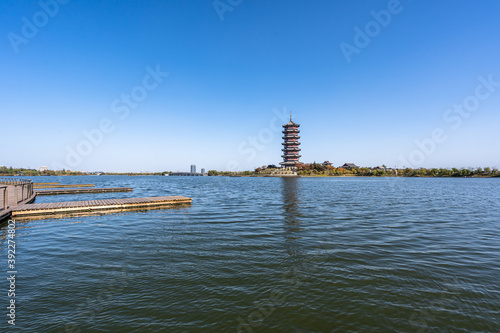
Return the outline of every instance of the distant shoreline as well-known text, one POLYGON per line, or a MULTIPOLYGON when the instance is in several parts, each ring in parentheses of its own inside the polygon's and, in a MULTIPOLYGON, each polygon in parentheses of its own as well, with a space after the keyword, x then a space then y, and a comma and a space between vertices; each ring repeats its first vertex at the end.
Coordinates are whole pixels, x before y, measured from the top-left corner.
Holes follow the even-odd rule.
MULTIPOLYGON (((500 175, 484 175, 462 176, 404 176, 386 175, 382 176, 374 175, 354 175, 299 175, 295 177, 287 177, 290 178, 447 178, 451 179, 462 178, 500 178, 500 175)), ((50 177, 93 176, 97 176, 90 174, 78 174, 66 175, 62 174, 60 175, 0 175, 0 177, 50 177)), ((259 175, 211 175, 206 177, 234 177, 257 178, 283 178, 279 176, 259 175)), ((142 176, 165 176, 162 174, 129 174, 125 173, 121 174, 114 173, 112 174, 101 174, 104 176, 127 176, 131 177, 142 176)), ((177 178, 180 176, 174 176, 171 178, 177 178)), ((182 176, 185 177, 190 177, 188 176, 182 176)))
MULTIPOLYGON (((384 177, 433 178, 493 178, 500 177, 499 169, 490 167, 470 169, 464 168, 460 169, 434 168, 430 169, 422 168, 414 169, 410 168, 400 169, 394 169, 383 166, 374 168, 362 167, 347 168, 343 167, 334 167, 323 164, 314 163, 310 164, 302 164, 297 167, 297 176, 308 178, 341 177, 384 177)), ((171 171, 155 172, 105 172, 101 171, 93 172, 88 172, 64 170, 47 170, 41 171, 33 169, 14 168, 10 167, 0 166, 0 177, 18 177, 23 176, 27 177, 42 176, 93 176, 97 177, 102 175, 133 176, 165 176, 176 173, 171 171)), ((252 171, 224 171, 210 170, 204 175, 209 176, 250 177, 281 177, 275 172, 281 170, 273 165, 258 168, 252 171)), ((181 175, 185 177, 190 175, 181 175)))
MULTIPOLYGON (((364 175, 298 175, 297 178, 500 178, 500 175, 491 175, 481 176, 477 175, 471 176, 403 176, 387 175, 383 176, 371 175, 368 176, 364 175)), ((237 177, 250 177, 271 178, 279 178, 278 176, 260 175, 240 175, 237 177)), ((216 177, 224 177, 222 176, 231 177, 235 176, 223 175, 219 175, 216 177)))

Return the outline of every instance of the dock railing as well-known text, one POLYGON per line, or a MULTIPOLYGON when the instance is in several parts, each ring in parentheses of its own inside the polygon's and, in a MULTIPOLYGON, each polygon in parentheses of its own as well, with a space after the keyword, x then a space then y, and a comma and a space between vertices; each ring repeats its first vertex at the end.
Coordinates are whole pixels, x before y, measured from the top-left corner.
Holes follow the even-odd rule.
POLYGON ((7 185, 0 185, 0 193, 2 193, 2 195, 0 203, 0 210, 6 209, 8 206, 7 185))
POLYGON ((2 209, 6 209, 8 206, 8 201, 9 195, 15 199, 13 201, 15 205, 30 198, 33 194, 33 180, 14 178, 0 178, 0 192, 3 192, 2 203, 2 209), (9 184, 11 188, 14 191, 9 191, 9 184), (9 192, 14 192, 10 194, 9 192))

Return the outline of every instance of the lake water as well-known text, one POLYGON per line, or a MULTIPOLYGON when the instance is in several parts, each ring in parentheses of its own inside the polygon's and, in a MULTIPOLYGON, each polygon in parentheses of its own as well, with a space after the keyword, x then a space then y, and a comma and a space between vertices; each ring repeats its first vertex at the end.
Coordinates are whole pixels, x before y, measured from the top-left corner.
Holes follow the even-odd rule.
MULTIPOLYGON (((134 187, 134 192, 38 197, 36 203, 43 202, 148 196, 185 195, 193 198, 192 205, 173 209, 18 222, 16 232, 16 329, 31 332, 417 332, 500 332, 500 179, 376 178, 296 178, 87 176, 83 177, 32 177, 35 182, 94 183, 98 187, 134 187)), ((0 331, 7 331, 8 282, 4 279, 1 301, 3 310, 0 331)), ((2 224, 2 267, 7 271, 6 225, 2 224)))

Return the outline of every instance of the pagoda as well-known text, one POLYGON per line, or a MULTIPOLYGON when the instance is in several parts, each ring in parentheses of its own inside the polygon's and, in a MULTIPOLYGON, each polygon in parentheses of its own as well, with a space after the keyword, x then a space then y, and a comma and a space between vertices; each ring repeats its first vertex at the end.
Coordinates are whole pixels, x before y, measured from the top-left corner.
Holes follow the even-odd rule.
POLYGON ((300 131, 299 129, 300 125, 293 122, 292 120, 292 116, 290 113, 290 120, 287 124, 283 125, 283 135, 284 142, 281 144, 284 146, 282 150, 283 154, 282 156, 283 160, 280 164, 283 168, 291 171, 296 172, 296 167, 299 162, 300 157, 299 153, 301 149, 299 147, 300 143, 299 141, 300 137, 299 135, 300 131))

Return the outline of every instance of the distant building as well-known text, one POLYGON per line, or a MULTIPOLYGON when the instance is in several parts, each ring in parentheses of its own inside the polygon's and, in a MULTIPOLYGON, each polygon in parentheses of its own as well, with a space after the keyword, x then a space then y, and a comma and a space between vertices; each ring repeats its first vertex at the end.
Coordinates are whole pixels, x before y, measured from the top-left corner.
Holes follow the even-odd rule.
POLYGON ((48 167, 46 166, 39 166, 38 170, 39 172, 43 172, 48 171, 48 167))
POLYGON ((333 164, 328 161, 326 161, 321 164, 324 166, 330 166, 333 164))
POLYGON ((343 167, 341 168, 350 169, 356 169, 360 167, 358 166, 353 163, 346 163, 340 167, 343 167))
POLYGON ((196 170, 196 165, 191 165, 190 172, 177 172, 165 173, 164 176, 203 176, 207 175, 204 168, 201 169, 201 172, 197 173, 196 170))
POLYGON ((206 174, 199 173, 183 172, 173 172, 171 173, 165 173, 164 176, 205 176, 206 174))

